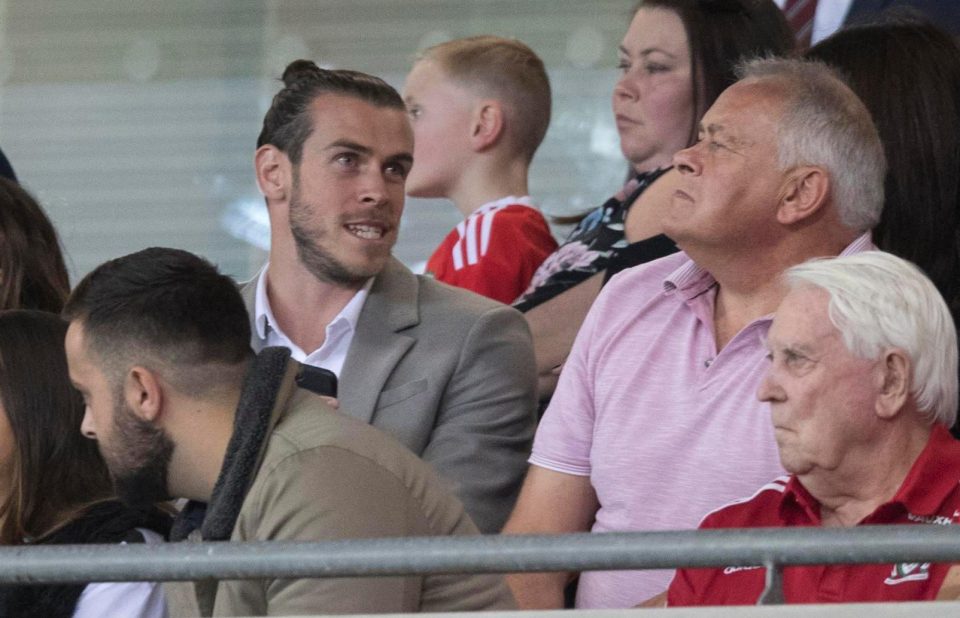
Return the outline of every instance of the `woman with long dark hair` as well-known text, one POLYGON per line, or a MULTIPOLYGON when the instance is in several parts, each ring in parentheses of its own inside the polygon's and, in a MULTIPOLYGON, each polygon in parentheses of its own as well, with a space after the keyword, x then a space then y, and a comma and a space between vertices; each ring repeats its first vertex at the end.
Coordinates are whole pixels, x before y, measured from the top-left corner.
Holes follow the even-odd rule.
MULTIPOLYGON (((0 545, 144 542, 159 540, 168 525, 167 517, 155 510, 145 512, 130 510, 114 498, 112 482, 95 442, 84 438, 80 430, 85 408, 81 395, 71 386, 63 347, 67 324, 55 314, 37 311, 0 311, 0 545)), ((86 585, 0 586, 0 616, 72 617, 101 616, 158 617, 166 615, 166 606, 159 583, 101 583, 86 585)))
POLYGON ((6 178, 0 177, 0 309, 33 309, 59 313, 70 291, 68 275, 56 230, 43 210, 33 197, 17 183, 6 178))
MULTIPOLYGON (((960 44, 950 34, 933 24, 914 17, 898 19, 845 29, 822 41, 806 52, 806 57, 822 61, 837 69, 870 111, 883 143, 888 166, 885 182, 885 199, 881 220, 873 232, 874 243, 881 249, 913 262, 927 274, 944 297, 956 322, 960 316, 960 44)), ((956 425, 953 434, 960 435, 956 425)))
POLYGON ((934 281, 956 318, 960 312, 960 46, 951 35, 934 25, 920 21, 894 21, 849 28, 839 32, 810 49, 805 57, 822 61, 839 70, 848 84, 867 106, 880 133, 888 163, 884 208, 880 222, 874 230, 873 238, 878 247, 916 263, 934 281))

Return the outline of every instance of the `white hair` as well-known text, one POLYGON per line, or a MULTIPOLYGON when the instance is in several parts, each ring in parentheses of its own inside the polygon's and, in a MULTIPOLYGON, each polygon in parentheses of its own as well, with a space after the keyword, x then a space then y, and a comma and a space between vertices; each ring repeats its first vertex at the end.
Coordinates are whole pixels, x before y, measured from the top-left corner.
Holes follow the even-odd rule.
POLYGON ((858 232, 872 229, 879 221, 883 205, 886 161, 882 144, 869 112, 862 102, 831 68, 821 62, 795 59, 761 58, 743 62, 736 72, 740 79, 750 78, 783 86, 783 113, 778 126, 778 160, 781 170, 803 165, 819 166, 827 170, 831 178, 833 202, 844 225, 858 232))
POLYGON ((958 350, 956 329, 949 309, 935 286, 920 269, 908 261, 882 251, 871 251, 848 256, 811 260, 788 269, 785 274, 786 283, 793 288, 806 285, 822 289, 829 294, 828 314, 850 352, 864 359, 878 359, 886 348, 900 348, 912 361, 911 392, 918 407, 930 422, 952 426, 957 416, 958 398, 958 350))

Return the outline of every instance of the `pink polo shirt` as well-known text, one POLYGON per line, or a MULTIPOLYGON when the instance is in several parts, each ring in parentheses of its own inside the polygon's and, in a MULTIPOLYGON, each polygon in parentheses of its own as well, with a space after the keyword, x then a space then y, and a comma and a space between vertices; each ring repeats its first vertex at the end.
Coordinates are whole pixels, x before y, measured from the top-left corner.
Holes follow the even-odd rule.
MULTIPOLYGON (((696 528, 705 513, 746 494, 782 472, 766 405, 758 401, 756 392, 767 366, 761 338, 768 330, 772 316, 763 317, 747 325, 718 354, 712 325, 717 282, 682 252, 621 272, 603 289, 582 326, 536 436, 530 463, 547 469, 590 478, 600 504, 592 531, 669 530, 696 528)), ((578 589, 577 608, 630 607, 666 590, 673 571, 583 572, 578 589)), ((876 248, 865 233, 844 250, 843 255, 876 248)))

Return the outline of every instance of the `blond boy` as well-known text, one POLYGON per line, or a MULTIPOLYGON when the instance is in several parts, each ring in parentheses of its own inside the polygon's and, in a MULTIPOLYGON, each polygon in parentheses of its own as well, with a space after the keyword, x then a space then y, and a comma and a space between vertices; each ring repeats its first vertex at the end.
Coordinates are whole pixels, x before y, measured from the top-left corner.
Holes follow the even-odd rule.
POLYGON ((414 165, 407 180, 407 194, 416 197, 450 198, 466 219, 450 232, 428 261, 427 271, 441 281, 508 303, 514 301, 526 288, 537 267, 557 246, 544 218, 528 195, 528 167, 549 125, 551 101, 550 86, 542 61, 526 45, 514 40, 490 36, 477 36, 447 42, 424 50, 405 81, 404 97, 415 134, 414 165))

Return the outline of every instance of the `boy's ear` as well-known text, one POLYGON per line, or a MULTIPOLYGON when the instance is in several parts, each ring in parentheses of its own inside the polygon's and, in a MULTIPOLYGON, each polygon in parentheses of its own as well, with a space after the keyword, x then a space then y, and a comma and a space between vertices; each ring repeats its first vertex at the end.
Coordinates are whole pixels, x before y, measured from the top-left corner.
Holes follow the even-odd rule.
POLYGON ((292 174, 292 166, 286 154, 273 145, 266 144, 257 149, 255 156, 255 172, 257 184, 259 189, 269 202, 282 201, 286 199, 289 185, 292 174))
POLYGON ((503 108, 500 102, 496 100, 481 100, 474 109, 471 137, 472 144, 475 152, 481 152, 495 145, 500 139, 504 131, 505 123, 503 108))

